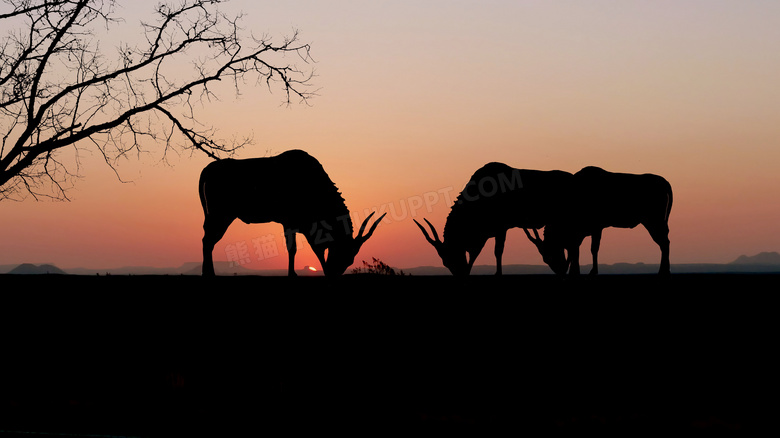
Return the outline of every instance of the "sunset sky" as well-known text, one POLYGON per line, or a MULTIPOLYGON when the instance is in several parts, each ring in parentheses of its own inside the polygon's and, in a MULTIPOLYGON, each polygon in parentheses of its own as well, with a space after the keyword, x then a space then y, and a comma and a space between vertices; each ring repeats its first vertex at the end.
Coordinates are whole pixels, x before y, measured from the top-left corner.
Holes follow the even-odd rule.
MULTIPOLYGON (((217 128, 223 137, 254 135, 255 143, 238 153, 241 158, 274 155, 288 149, 303 149, 318 158, 343 195, 350 210, 362 218, 373 209, 389 214, 356 258, 356 263, 375 257, 396 268, 442 264, 411 219, 428 218, 441 232, 452 201, 478 167, 495 160, 517 168, 576 171, 591 164, 616 172, 662 174, 674 188, 674 205, 670 217, 671 263, 727 263, 742 255, 780 249, 780 1, 697 1, 443 1, 264 1, 234 0, 222 8, 228 12, 245 11, 244 29, 281 38, 298 28, 301 41, 310 43, 315 70, 312 88, 319 91, 308 105, 283 106, 280 89, 246 88, 238 99, 228 91, 198 113, 200 120, 217 128)), ((0 201, 0 265, 28 262, 103 269, 132 265, 167 267, 200 260, 203 216, 196 187, 200 170, 211 160, 204 156, 168 156, 169 164, 160 163, 160 149, 148 144, 149 155, 122 161, 117 169, 126 183, 120 182, 98 153, 81 152, 81 180, 68 192, 71 202, 0 201)), ((229 245, 248 245, 250 255, 244 266, 256 269, 286 268, 287 261, 281 224, 246 225, 236 221, 214 251, 215 260, 227 260, 229 245), (258 256, 252 243, 264 237, 278 244, 278 255, 258 256)), ((632 262, 659 263, 660 251, 642 227, 633 230, 605 229, 600 255, 601 263, 632 262)), ((118 14, 126 19, 111 35, 129 41, 138 38, 138 20, 149 19, 156 1, 119 1, 118 14)), ((503 263, 542 264, 541 258, 520 229, 509 232, 503 263)), ((319 265, 309 247, 299 248, 296 266, 319 265)), ((494 264, 491 239, 476 264, 494 264)), ((580 263, 591 263, 586 245, 580 263)))

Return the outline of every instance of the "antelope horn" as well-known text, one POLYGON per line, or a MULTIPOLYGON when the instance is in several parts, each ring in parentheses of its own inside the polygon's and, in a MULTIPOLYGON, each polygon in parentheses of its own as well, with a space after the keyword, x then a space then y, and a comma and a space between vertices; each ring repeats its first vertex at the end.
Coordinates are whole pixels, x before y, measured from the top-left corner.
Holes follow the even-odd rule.
POLYGON ((431 223, 426 219, 424 219, 430 228, 435 240, 431 238, 429 234, 421 224, 414 219, 415 224, 419 227, 427 241, 434 246, 441 244, 439 237, 435 229, 431 223))
POLYGON ((370 219, 376 212, 372 212, 363 222, 359 230, 358 236, 354 240, 360 240, 361 244, 370 238, 373 233, 378 225, 387 213, 385 213, 376 220, 369 229, 368 233, 363 237, 363 233, 367 224, 370 219))
POLYGON ((424 219, 425 221, 429 226, 435 239, 437 242, 441 242, 434 226, 425 218, 424 219))
POLYGON ((533 230, 535 237, 535 238, 531 236, 527 228, 524 228, 524 231, 527 236, 531 242, 537 245, 538 245, 543 242, 535 228, 533 230))

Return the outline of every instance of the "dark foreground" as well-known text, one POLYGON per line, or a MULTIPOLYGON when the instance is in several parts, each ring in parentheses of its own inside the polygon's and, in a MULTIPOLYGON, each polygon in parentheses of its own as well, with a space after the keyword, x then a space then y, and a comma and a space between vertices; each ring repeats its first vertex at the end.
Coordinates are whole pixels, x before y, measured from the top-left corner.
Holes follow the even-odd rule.
POLYGON ((549 276, 472 277, 464 281, 448 277, 385 277, 301 278, 225 277, 208 281, 198 277, 121 277, 2 276, 0 343, 0 435, 21 437, 41 433, 126 436, 276 436, 306 433, 372 436, 387 432, 405 436, 439 434, 488 436, 509 433, 636 436, 664 436, 674 432, 710 436, 763 432, 776 425, 777 324, 775 299, 780 281, 779 275, 675 275, 666 279, 638 275, 563 280, 549 276))

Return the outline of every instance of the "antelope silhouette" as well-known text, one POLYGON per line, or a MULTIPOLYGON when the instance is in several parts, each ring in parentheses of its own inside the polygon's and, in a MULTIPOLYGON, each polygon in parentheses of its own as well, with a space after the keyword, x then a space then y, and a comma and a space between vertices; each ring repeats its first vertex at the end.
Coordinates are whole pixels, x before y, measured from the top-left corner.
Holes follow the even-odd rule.
POLYGON ((503 163, 492 162, 485 165, 475 172, 457 198, 447 218, 443 232, 444 240, 440 240, 435 228, 428 220, 424 219, 430 229, 433 239, 420 223, 414 220, 426 239, 436 250, 445 266, 456 276, 469 275, 476 259, 489 238, 495 238, 496 275, 502 275, 502 258, 508 229, 516 227, 538 229, 562 217, 564 204, 562 200, 570 189, 571 174, 560 170, 544 171, 513 168, 503 163))
POLYGON ((671 185, 661 175, 614 173, 590 165, 574 174, 571 180, 570 204, 564 220, 554 221, 544 229, 544 237, 540 238, 535 229, 533 238, 527 229, 525 234, 537 247, 546 263, 557 273, 575 275, 579 274, 579 248, 585 237, 591 236, 591 250, 593 265, 590 275, 598 274, 598 253, 603 230, 608 227, 633 228, 642 223, 661 250, 660 274, 670 274, 669 252, 670 248, 668 220, 671 210, 673 198, 671 185), (568 251, 568 259, 563 253, 568 251))
POLYGON ((320 262, 325 276, 339 276, 352 264, 362 245, 369 239, 384 216, 376 220, 364 236, 364 231, 374 212, 364 220, 357 235, 354 239, 351 216, 340 193, 317 160, 306 152, 299 150, 290 150, 273 157, 242 159, 223 159, 208 164, 201 173, 199 183, 199 194, 204 213, 203 261, 202 276, 215 276, 212 254, 215 245, 223 236, 231 223, 237 218, 248 224, 255 223, 277 222, 283 226, 288 254, 288 276, 295 276, 294 261, 297 250, 296 233, 303 234, 320 262))

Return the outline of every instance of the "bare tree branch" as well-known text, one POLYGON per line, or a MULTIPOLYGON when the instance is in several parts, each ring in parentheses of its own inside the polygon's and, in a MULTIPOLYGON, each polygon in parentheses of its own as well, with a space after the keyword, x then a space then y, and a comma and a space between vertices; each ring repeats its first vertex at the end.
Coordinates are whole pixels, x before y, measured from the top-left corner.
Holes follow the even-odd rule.
POLYGON ((153 11, 155 19, 141 24, 143 39, 137 45, 121 43, 111 60, 102 49, 95 34, 99 22, 110 28, 117 20, 114 16, 115 0, 4 0, 0 7, 0 25, 10 30, 0 43, 0 179, 0 199, 22 199, 26 196, 67 199, 65 192, 78 174, 79 143, 97 149, 112 169, 118 159, 143 152, 144 139, 161 145, 164 160, 168 152, 184 148, 216 158, 230 155, 251 141, 246 139, 225 143, 214 138, 214 128, 201 128, 194 111, 195 103, 206 103, 219 98, 210 85, 229 80, 237 96, 245 88, 260 85, 283 90, 283 104, 306 103, 315 95, 308 88, 314 74, 300 69, 285 56, 308 66, 312 61, 309 44, 300 43, 297 31, 278 44, 267 38, 242 37, 240 23, 242 16, 229 17, 217 9, 225 0, 186 0, 172 5, 160 4, 153 11), (74 152, 74 164, 59 158, 65 149, 74 152), (190 69, 182 70, 181 64, 190 62, 190 69))

